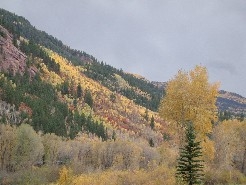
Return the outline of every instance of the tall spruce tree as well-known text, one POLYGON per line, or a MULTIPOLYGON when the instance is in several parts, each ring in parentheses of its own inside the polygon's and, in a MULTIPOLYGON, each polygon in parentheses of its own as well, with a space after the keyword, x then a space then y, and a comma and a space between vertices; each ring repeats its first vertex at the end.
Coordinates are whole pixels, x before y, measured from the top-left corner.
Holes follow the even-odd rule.
POLYGON ((153 130, 155 126, 155 123, 153 115, 152 114, 150 125, 151 129, 153 130))
POLYGON ((84 97, 85 104, 86 102, 92 109, 93 105, 93 99, 90 91, 88 90, 87 89, 84 97))
POLYGON ((178 159, 178 160, 176 175, 180 180, 185 182, 189 185, 200 184, 202 181, 204 175, 203 172, 203 168, 204 168, 203 164, 203 160, 201 160, 202 154, 201 148, 200 146, 200 142, 194 141, 196 140, 196 136, 193 125, 192 123, 189 123, 186 132, 186 143, 184 147, 180 148, 180 155, 178 159))
POLYGON ((82 88, 80 83, 77 87, 77 96, 78 98, 82 97, 82 88))

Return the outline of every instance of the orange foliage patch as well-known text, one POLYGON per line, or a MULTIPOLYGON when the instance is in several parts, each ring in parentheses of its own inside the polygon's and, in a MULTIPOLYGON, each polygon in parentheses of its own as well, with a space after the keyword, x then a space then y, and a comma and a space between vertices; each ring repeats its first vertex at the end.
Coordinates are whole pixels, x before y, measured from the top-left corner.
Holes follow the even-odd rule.
POLYGON ((19 111, 27 113, 30 118, 32 115, 32 109, 24 103, 22 101, 19 107, 19 111))

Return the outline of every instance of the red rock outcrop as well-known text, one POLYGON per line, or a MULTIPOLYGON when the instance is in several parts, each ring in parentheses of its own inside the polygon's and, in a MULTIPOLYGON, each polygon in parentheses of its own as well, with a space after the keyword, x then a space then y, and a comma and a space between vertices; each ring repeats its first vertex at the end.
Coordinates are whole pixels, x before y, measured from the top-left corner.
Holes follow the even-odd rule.
POLYGON ((13 36, 4 28, 0 25, 0 30, 2 34, 0 36, 0 72, 8 72, 14 75, 17 73, 23 74, 25 70, 26 66, 26 60, 27 56, 14 46, 13 41, 13 36))

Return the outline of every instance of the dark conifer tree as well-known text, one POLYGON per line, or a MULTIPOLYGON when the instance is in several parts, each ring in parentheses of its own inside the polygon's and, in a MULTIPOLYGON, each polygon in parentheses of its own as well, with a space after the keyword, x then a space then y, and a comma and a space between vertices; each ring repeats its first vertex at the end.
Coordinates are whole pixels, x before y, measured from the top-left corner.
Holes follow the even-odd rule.
POLYGON ((80 83, 77 87, 77 96, 78 98, 82 97, 82 88, 80 83))
POLYGON ((149 140, 149 143, 150 147, 154 147, 154 142, 152 138, 149 140))
POLYGON ((148 109, 146 108, 144 117, 147 122, 149 119, 148 109))
POLYGON ((116 138, 116 133, 113 129, 112 140, 114 140, 115 142, 116 138))
POLYGON ((180 155, 178 159, 177 169, 176 175, 180 180, 185 182, 189 185, 199 184, 202 183, 203 175, 204 177, 203 170, 204 166, 203 165, 203 160, 201 160, 202 154, 201 148, 200 146, 200 142, 195 141, 196 137, 193 125, 194 124, 190 123, 186 131, 186 143, 183 148, 180 149, 180 155))
POLYGON ((69 82, 66 80, 65 82, 61 84, 61 93, 64 95, 69 94, 69 82))
POLYGON ((87 103, 92 109, 93 105, 93 99, 91 94, 89 90, 86 90, 85 96, 84 99, 85 103, 87 103))
POLYGON ((154 129, 155 125, 154 117, 152 115, 151 119, 150 126, 152 130, 154 129))

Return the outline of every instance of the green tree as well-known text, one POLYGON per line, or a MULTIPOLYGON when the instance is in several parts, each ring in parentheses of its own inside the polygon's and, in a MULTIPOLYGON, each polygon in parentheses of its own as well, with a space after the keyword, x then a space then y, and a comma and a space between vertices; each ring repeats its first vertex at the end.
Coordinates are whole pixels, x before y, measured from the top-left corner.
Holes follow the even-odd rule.
POLYGON ((244 121, 245 117, 245 116, 242 112, 238 117, 239 122, 240 121, 244 121))
POLYGON ((85 103, 87 103, 92 109, 93 105, 93 99, 90 91, 88 90, 87 89, 85 95, 84 99, 85 103))
POLYGON ((202 182, 203 175, 204 177, 203 170, 204 166, 203 165, 203 160, 201 160, 202 154, 201 148, 200 146, 200 142, 194 141, 196 140, 196 136, 194 128, 192 123, 189 123, 186 132, 186 143, 184 147, 180 148, 180 155, 178 159, 177 169, 176 176, 189 185, 198 184, 202 182))
POLYGON ((147 122, 149 119, 148 109, 146 108, 144 117, 147 122))
POLYGON ((150 137, 149 142, 150 147, 154 147, 154 142, 152 138, 151 139, 150 137))
POLYGON ((77 96, 78 98, 82 97, 82 88, 80 83, 77 87, 77 96))
POLYGON ((115 103, 116 99, 116 96, 113 92, 110 96, 110 101, 114 103, 115 103))
POLYGON ((3 46, 1 44, 0 49, 0 54, 3 54, 3 46))
POLYGON ((152 115, 151 119, 150 126, 152 130, 154 129, 155 125, 154 117, 152 115))
POLYGON ((113 130, 112 139, 113 140, 115 141, 116 139, 116 134, 115 130, 113 130))
POLYGON ((61 84, 61 92, 63 95, 68 94, 69 94, 69 82, 66 80, 65 82, 61 84))

